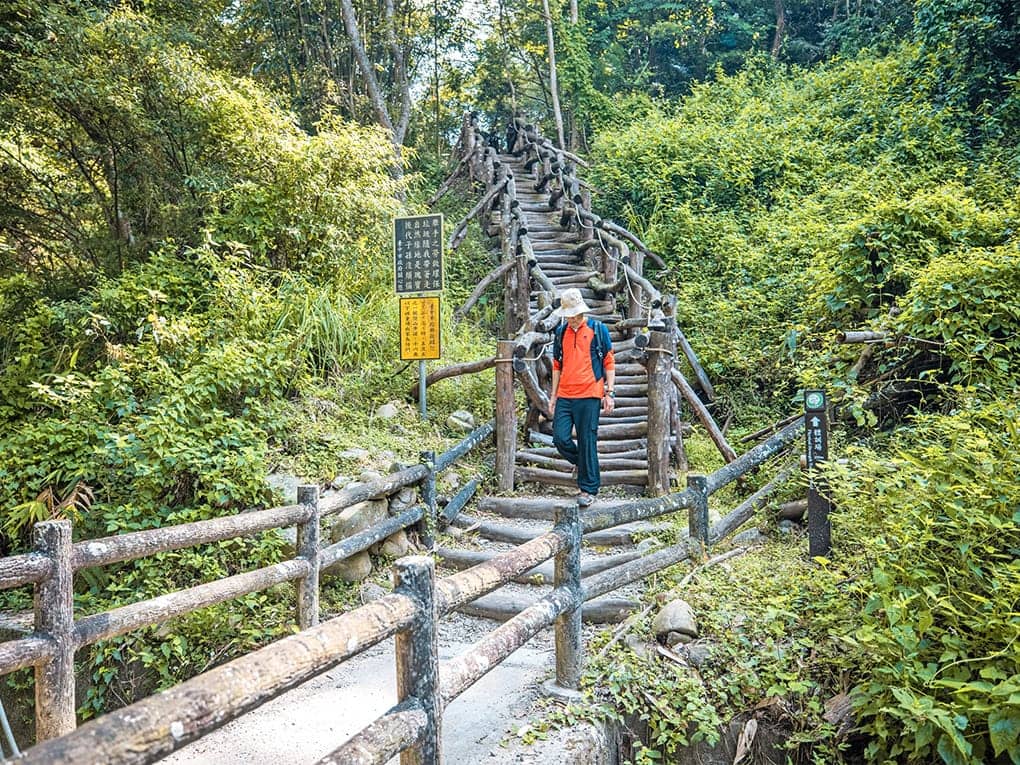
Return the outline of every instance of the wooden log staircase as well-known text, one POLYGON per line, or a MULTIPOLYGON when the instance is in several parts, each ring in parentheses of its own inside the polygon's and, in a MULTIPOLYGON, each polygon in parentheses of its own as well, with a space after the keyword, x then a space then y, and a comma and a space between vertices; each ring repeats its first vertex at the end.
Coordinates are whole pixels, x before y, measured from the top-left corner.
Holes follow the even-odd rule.
MULTIPOLYGON (((522 227, 530 238, 536 268, 545 275, 558 292, 577 287, 591 309, 591 315, 607 324, 613 341, 617 364, 617 407, 613 412, 601 415, 599 449, 603 483, 607 486, 623 486, 643 491, 647 483, 648 376, 646 366, 635 359, 633 328, 617 328, 625 317, 612 293, 598 292, 589 286, 589 279, 603 275, 586 257, 574 254, 582 244, 583 232, 560 225, 561 211, 556 208, 550 209, 550 193, 534 190, 539 179, 533 171, 543 166, 534 162, 530 170, 525 155, 501 154, 498 159, 518 181, 516 191, 522 227)), ((550 422, 542 417, 537 429, 527 437, 526 448, 517 450, 515 475, 517 482, 572 486, 571 465, 561 458, 552 444, 550 422)), ((529 290, 528 315, 535 316, 541 313, 546 292, 539 283, 529 290)), ((551 359, 551 344, 546 335, 531 350, 540 350, 542 363, 547 370, 551 359)))
MULTIPOLYGON (((480 202, 453 229, 449 247, 456 248, 464 239, 468 223, 474 217, 491 239, 498 262, 484 284, 502 281, 504 297, 504 337, 497 351, 497 466, 501 495, 481 498, 476 504, 476 514, 454 516, 451 526, 469 530, 488 543, 522 543, 547 531, 555 503, 571 502, 575 486, 571 465, 553 447, 548 397, 551 385, 553 331, 560 321, 553 313, 562 289, 579 288, 593 315, 609 326, 616 362, 617 409, 600 417, 599 450, 603 490, 594 508, 611 509, 638 492, 660 497, 679 483, 689 468, 683 440, 691 425, 681 420, 682 402, 705 424, 728 462, 735 456, 705 406, 715 395, 689 343, 675 324, 672 299, 661 294, 643 272, 646 261, 663 266, 662 260, 626 229, 592 212, 589 189, 575 172, 582 160, 554 146, 536 128, 517 118, 498 142, 471 117, 465 117, 458 146, 461 155, 454 175, 441 188, 436 198, 450 188, 458 174, 468 178, 480 202), (498 366, 512 361, 514 378, 526 395, 527 413, 518 421, 508 374, 501 379, 498 366), (676 359, 681 354, 695 374, 689 385, 676 359)), ((633 544, 658 526, 646 521, 603 531, 584 539, 589 546, 617 548, 607 556, 586 552, 583 568, 592 572, 639 557, 633 544)), ((527 605, 525 597, 492 594, 471 605, 470 613, 507 619, 527 605)), ((592 606, 585 616, 599 621, 619 619, 634 604, 619 600, 592 606)), ((438 551, 442 565, 458 569, 489 554, 442 547, 438 551)), ((477 289, 456 315, 463 318, 483 290, 477 289)), ((522 581, 549 583, 543 572, 531 572, 522 581)))

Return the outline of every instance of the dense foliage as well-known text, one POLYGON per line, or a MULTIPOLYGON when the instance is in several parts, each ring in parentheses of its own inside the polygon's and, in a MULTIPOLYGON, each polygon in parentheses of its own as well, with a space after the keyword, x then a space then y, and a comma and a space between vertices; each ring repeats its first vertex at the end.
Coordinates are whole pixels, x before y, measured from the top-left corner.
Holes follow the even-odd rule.
POLYGON ((707 612, 709 639, 722 643, 694 685, 618 651, 597 678, 610 684, 612 708, 648 717, 654 736, 638 758, 673 752, 691 737, 713 739, 719 721, 754 706, 790 729, 794 761, 946 762, 951 763, 1020 762, 1020 645, 1016 461, 1020 317, 1019 94, 1015 9, 1001 3, 917 3, 911 38, 887 49, 799 70, 753 60, 738 73, 696 86, 681 103, 659 103, 598 136, 594 148, 599 199, 667 257, 663 277, 679 295, 678 317, 740 420, 758 404, 788 410, 805 386, 825 386, 839 403, 841 464, 829 474, 838 510, 834 554, 818 571, 766 549, 768 577, 754 582, 760 561, 747 562, 732 594, 733 577, 710 576, 688 596, 707 612), (863 741, 850 742, 824 720, 822 701, 848 688, 863 741), (859 329, 878 331, 886 340, 868 347, 840 345, 840 334, 859 329), (728 687, 733 665, 758 683, 735 695, 728 687), (680 719, 663 711, 678 704, 691 712, 680 719), (745 621, 744 614, 760 605, 773 610, 745 621), (733 599, 741 600, 738 629, 733 629, 733 599), (755 667, 744 667, 749 650, 757 654, 755 667), (779 555, 783 573, 771 579, 779 555))
MULTIPOLYGON (((650 762, 695 740, 714 740, 730 717, 752 708, 786 730, 795 762, 1020 763, 1018 478, 1020 358, 1020 17, 1012 0, 773 0, 551 2, 548 19, 538 3, 500 2, 458 17, 458 4, 179 1, 168 3, 12 0, 0 14, 0 553, 26 549, 33 521, 72 516, 78 539, 195 520, 274 502, 265 473, 279 467, 323 481, 348 468, 336 452, 356 444, 412 456, 443 433, 409 415, 388 429, 371 421, 375 403, 404 396, 409 381, 395 361, 395 303, 389 276, 389 221, 444 173, 445 152, 469 103, 493 126, 517 109, 555 135, 546 21, 556 41, 566 140, 575 151, 591 150, 596 207, 642 235, 667 261, 659 279, 680 298, 677 317, 708 369, 738 436, 788 412, 805 386, 826 386, 839 404, 835 442, 846 461, 829 469, 836 523, 833 559, 811 562, 783 536, 725 569, 699 574, 688 593, 715 648, 697 674, 617 645, 594 667, 602 708, 646 717, 652 733, 637 757, 650 762), (849 690, 860 740, 825 722, 825 700, 849 690), (859 328, 882 333, 882 342, 862 347, 837 343, 840 333, 859 328)), ((82 658, 93 678, 82 712, 88 716, 164 686, 291 629, 290 596, 272 590, 96 646, 82 658)), ((85 614, 276 561, 285 544, 269 535, 81 573, 75 608, 85 614)), ((488 356, 500 302, 489 297, 443 344, 448 361, 488 356)), ((449 303, 463 299, 490 266, 482 243, 471 238, 449 262, 449 303)), ((443 382, 430 401, 435 408, 488 407, 488 381, 443 382)), ((25 590, 4 594, 4 608, 28 608, 25 590)), ((327 608, 342 607, 346 593, 326 590, 327 608)), ((458 218, 464 203, 446 198, 443 210, 458 218)))
MULTIPOLYGON (((200 8, 164 5, 150 14, 122 5, 24 3, 0 16, 3 31, 0 148, 0 554, 28 549, 33 522, 50 517, 72 518, 76 540, 192 521, 279 503, 266 484, 266 474, 280 468, 324 482, 351 468, 337 453, 364 442, 409 459, 447 434, 410 416, 400 432, 370 435, 369 420, 379 402, 403 398, 411 380, 397 366, 396 303, 389 270, 391 218, 409 208, 398 200, 408 185, 394 179, 392 143, 382 130, 349 122, 324 105, 312 130, 300 127, 286 100, 224 65, 226 39, 197 23, 200 8)), ((82 713, 92 715, 175 682, 292 629, 292 593, 281 587, 95 646, 80 656, 92 675, 82 713)), ((84 615, 276 562, 284 553, 283 538, 268 534, 82 573, 77 579, 76 614, 84 615)), ((473 382, 447 384, 431 401, 438 411, 462 407, 483 391, 473 382)), ((477 357, 475 333, 468 326, 446 336, 447 357, 477 357)), ((30 609, 30 592, 4 592, 3 609, 30 609)), ((340 606, 346 594, 326 591, 326 609, 340 606)))
MULTIPOLYGON (((954 765, 1020 761, 1020 617, 1015 610, 1020 594, 1020 522, 1016 494, 1020 434, 1017 403, 984 405, 973 401, 951 416, 921 416, 879 444, 846 448, 846 463, 831 466, 829 480, 836 506, 833 558, 806 564, 802 550, 777 533, 761 550, 699 573, 689 585, 676 589, 682 571, 658 581, 656 590, 689 601, 698 615, 702 658, 692 673, 683 651, 636 653, 623 642, 610 648, 589 673, 595 695, 609 714, 647 720, 651 730, 635 761, 665 760, 693 741, 717 742, 723 722, 752 714, 785 734, 792 762, 942 762, 954 765), (832 700, 849 690, 859 728, 855 737, 830 713, 832 700)), ((650 640, 647 616, 638 626, 637 633, 650 640)), ((769 513, 760 522, 775 530, 769 513)))
MULTIPOLYGON (((790 74, 755 68, 696 89, 675 115, 657 112, 622 132, 606 133, 597 144, 599 187, 609 190, 603 200, 644 229, 651 245, 671 254, 664 278, 678 289, 680 322, 703 338, 704 356, 715 373, 733 381, 756 379, 760 389, 791 397, 803 379, 844 388, 858 383, 846 375, 861 349, 842 350, 831 342, 836 332, 873 326, 916 341, 880 354, 878 372, 899 368, 902 378, 937 374, 943 381, 1010 390, 1016 386, 1018 310, 1017 157, 1004 140, 975 145, 961 126, 963 111, 938 104, 920 53, 910 46, 894 56, 841 63, 790 74)), ((850 390, 863 405, 873 390, 850 390)))

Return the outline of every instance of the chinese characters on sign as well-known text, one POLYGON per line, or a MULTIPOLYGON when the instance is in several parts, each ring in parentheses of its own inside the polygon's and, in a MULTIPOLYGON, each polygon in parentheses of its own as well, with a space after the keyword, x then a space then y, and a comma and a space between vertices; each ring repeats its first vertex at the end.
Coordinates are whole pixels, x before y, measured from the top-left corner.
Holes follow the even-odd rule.
POLYGON ((426 216, 402 217, 394 219, 394 253, 395 289, 398 294, 442 291, 443 287, 443 215, 428 215, 426 216))
POLYGON ((810 556, 827 556, 831 548, 831 533, 829 520, 830 506, 826 482, 816 475, 816 468, 828 459, 828 420, 826 396, 823 390, 805 390, 805 409, 806 457, 809 481, 808 492, 808 531, 810 556))
POLYGON ((440 308, 439 297, 400 298, 400 360, 423 360, 440 358, 440 331, 439 314, 440 308))

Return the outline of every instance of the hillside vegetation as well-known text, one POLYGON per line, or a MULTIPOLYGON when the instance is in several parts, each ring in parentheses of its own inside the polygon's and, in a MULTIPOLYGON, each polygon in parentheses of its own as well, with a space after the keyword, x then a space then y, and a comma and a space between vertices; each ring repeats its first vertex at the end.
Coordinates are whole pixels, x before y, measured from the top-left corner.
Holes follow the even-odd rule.
POLYGON ((829 478, 836 507, 833 554, 813 572, 788 557, 786 541, 771 542, 757 560, 734 564, 739 574, 707 573, 689 597, 711 614, 710 637, 721 644, 694 686, 659 676, 625 651, 616 651, 596 678, 618 688, 615 707, 649 716, 655 736, 642 756, 651 761, 691 740, 716 737, 718 724, 757 705, 790 732, 794 761, 839 761, 979 763, 1020 762, 1020 558, 1020 494, 1016 487, 1020 358, 1020 152, 1020 95, 1015 74, 988 88, 987 69, 970 73, 987 87, 975 100, 976 85, 923 42, 904 43, 890 54, 833 61, 808 70, 779 68, 764 60, 695 88, 680 104, 655 104, 646 115, 595 139, 596 184, 616 215, 644 231, 648 243, 668 257, 662 277, 679 295, 678 318, 725 392, 739 424, 758 406, 795 407, 805 386, 828 388, 843 426, 829 478), (849 690, 862 737, 848 739, 824 719, 824 700, 849 690), (839 345, 838 334, 855 329, 881 330, 890 339, 873 347, 839 345), (662 711, 668 706, 697 710, 693 725, 682 725, 662 711), (627 688, 649 683, 659 703, 633 696, 627 688))
MULTIPOLYGON (((411 459, 453 435, 406 405, 393 425, 372 418, 377 404, 405 397, 413 377, 397 361, 396 305, 390 270, 390 220, 420 210, 453 164, 447 158, 464 110, 477 109, 496 133, 515 110, 590 159, 596 209, 639 233, 667 262, 656 276, 679 299, 677 316, 720 393, 714 412, 736 439, 798 410, 805 387, 825 387, 836 404, 829 484, 835 508, 832 556, 808 561, 802 536, 782 534, 768 509, 757 520, 768 536, 761 549, 699 575, 685 592, 715 648, 697 674, 617 645, 591 667, 592 714, 637 715, 651 727, 637 761, 662 762, 693 740, 714 740, 729 719, 754 713, 785 730, 790 762, 860 762, 965 765, 1020 763, 1020 20, 1012 0, 804 0, 588 1, 496 4, 481 24, 453 2, 358 4, 359 42, 330 2, 265 3, 182 0, 169 3, 12 0, 0 13, 0 555, 29 550, 34 521, 72 517, 76 540, 196 520, 278 503, 265 475, 279 468, 322 482, 365 466, 338 455, 351 446, 370 447, 372 460, 411 459), (825 703, 845 692, 853 704, 853 731, 827 721, 825 703), (874 346, 841 344, 840 333, 864 328, 885 334, 874 346), (557 40, 561 110, 554 98, 546 33, 557 40)), ((292 630, 290 594, 271 590, 95 646, 78 657, 93 680, 80 714, 99 715, 292 630)), ((285 543, 267 535, 81 573, 74 608, 83 615, 277 561, 285 543)), ((493 288, 459 327, 444 323, 444 362, 489 357, 502 299, 493 288)), ((480 236, 475 232, 448 262, 447 313, 492 266, 480 236)), ((434 412, 491 408, 491 377, 444 380, 429 396, 434 412)), ((441 203, 455 220, 476 201, 466 187, 441 203)), ((351 604, 350 588, 326 588, 326 612, 351 604)), ((655 578, 648 597, 668 592, 686 571, 655 578)), ((3 592, 3 610, 28 610, 29 594, 3 592)), ((716 457, 696 436, 688 445, 701 466, 716 457)), ((27 688, 27 672, 6 681, 27 688)))

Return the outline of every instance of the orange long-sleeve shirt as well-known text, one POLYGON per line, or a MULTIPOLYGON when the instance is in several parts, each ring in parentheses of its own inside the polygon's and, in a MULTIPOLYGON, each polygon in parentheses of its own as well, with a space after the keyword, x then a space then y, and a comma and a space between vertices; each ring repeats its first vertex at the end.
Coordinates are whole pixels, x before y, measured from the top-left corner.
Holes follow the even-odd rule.
MULTIPOLYGON (((603 398, 605 377, 599 381, 595 379, 591 358, 591 344, 594 338, 594 330, 586 322, 575 332, 569 325, 565 328, 562 343, 562 363, 554 359, 553 368, 561 373, 556 393, 559 398, 603 398)), ((603 358, 603 367, 607 372, 616 368, 613 353, 610 349, 603 358)))

